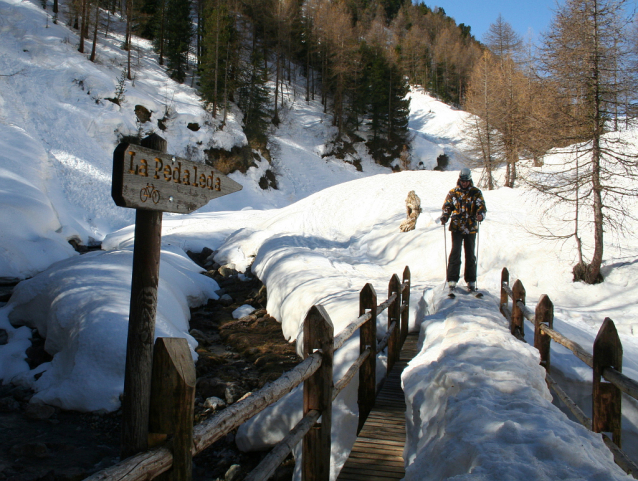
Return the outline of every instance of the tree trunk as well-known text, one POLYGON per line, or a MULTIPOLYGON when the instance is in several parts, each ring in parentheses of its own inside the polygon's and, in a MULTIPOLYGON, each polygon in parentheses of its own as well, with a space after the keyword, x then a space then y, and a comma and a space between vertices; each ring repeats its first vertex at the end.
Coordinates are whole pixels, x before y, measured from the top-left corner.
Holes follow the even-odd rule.
POLYGON ((96 1, 95 10, 96 8, 95 15, 95 21, 93 39, 92 49, 90 57, 90 61, 95 62, 97 38, 99 22, 99 17, 100 9, 99 2, 96 1))
POLYGON ((84 53, 84 36, 86 21, 87 4, 88 0, 82 0, 82 4, 81 15, 82 19, 79 30, 80 36, 80 41, 78 50, 80 53, 84 53))
POLYGON ((215 66, 214 70, 215 74, 214 86, 213 103, 213 118, 216 118, 217 110, 217 102, 218 80, 219 56, 219 36, 220 24, 219 20, 220 14, 220 9, 218 8, 216 13, 216 26, 215 49, 215 66))
POLYGON ((132 18, 133 0, 127 0, 127 16, 126 35, 127 57, 127 79, 132 81, 131 61, 132 39, 132 18))

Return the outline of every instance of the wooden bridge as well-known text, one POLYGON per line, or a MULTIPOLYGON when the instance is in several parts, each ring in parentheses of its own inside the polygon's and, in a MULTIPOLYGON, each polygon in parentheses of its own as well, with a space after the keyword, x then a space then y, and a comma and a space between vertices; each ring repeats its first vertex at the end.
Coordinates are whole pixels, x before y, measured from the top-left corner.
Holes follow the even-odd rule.
MULTIPOLYGON (((332 402, 357 374, 359 378, 358 395, 360 444, 366 448, 361 452, 357 446, 352 458, 354 464, 359 455, 388 459, 377 470, 388 473, 388 467, 392 468, 391 477, 378 477, 369 469, 370 475, 353 479, 401 479, 403 471, 402 451, 405 440, 405 405, 400 384, 400 374, 408 360, 415 355, 416 335, 408 337, 408 325, 410 290, 410 269, 405 267, 402 281, 395 273, 389 282, 387 300, 377 305, 377 296, 372 284, 366 284, 360 292, 359 315, 335 337, 330 316, 321 305, 312 306, 304 321, 304 361, 272 383, 255 392, 194 427, 192 412, 195 392, 194 371, 189 349, 184 339, 158 338, 154 349, 148 437, 155 447, 137 453, 106 469, 94 474, 86 481, 109 480, 134 481, 152 479, 169 470, 170 479, 187 481, 192 479, 192 457, 199 453, 303 383, 303 418, 272 450, 244 481, 266 481, 298 443, 302 442, 302 478, 306 481, 328 481, 330 476, 332 402), (333 354, 358 330, 361 354, 339 381, 333 383, 333 354), (377 393, 376 363, 378 353, 387 349, 387 375, 381 391, 377 393), (377 340, 377 315, 387 310, 387 330, 382 340, 377 340), (371 431, 382 431, 386 434, 375 442, 371 431), (397 440, 387 441, 390 434, 397 440)), ((346 465, 344 473, 351 469, 346 465)))
POLYGON ((380 481, 402 479, 405 475, 403 452, 406 438, 405 423, 405 416, 406 406, 401 385, 401 374, 406 365, 416 354, 418 333, 411 333, 406 338, 398 360, 389 374, 377 396, 375 404, 360 432, 347 461, 340 471, 338 481, 380 481))
MULTIPOLYGON (((194 400, 194 382, 189 382, 188 369, 194 369, 188 347, 183 339, 158 339, 153 360, 153 377, 160 380, 151 386, 151 432, 158 441, 158 446, 130 457, 113 466, 93 475, 89 480, 147 480, 169 470, 171 480, 192 480, 192 457, 205 449, 302 383, 304 388, 303 418, 245 479, 245 481, 266 481, 297 444, 302 441, 302 480, 307 481, 327 481, 330 476, 332 402, 358 373, 359 379, 358 397, 359 413, 358 438, 337 479, 345 481, 377 481, 399 479, 405 477, 403 453, 406 439, 405 424, 406 407, 400 381, 402 370, 415 355, 418 334, 407 335, 410 291, 410 271, 406 266, 402 282, 396 274, 390 280, 387 300, 377 306, 377 296, 371 284, 366 284, 360 294, 359 316, 335 337, 328 313, 319 305, 310 308, 304 322, 304 360, 280 378, 193 428, 192 408, 194 400), (361 354, 340 380, 333 383, 333 354, 358 330, 361 354), (387 377, 377 393, 376 370, 377 353, 387 348, 387 377), (377 315, 387 309, 388 326, 385 337, 377 341, 377 315)), ((512 334, 524 341, 523 319, 527 319, 535 324, 534 344, 539 350, 542 364, 548 372, 547 382, 584 425, 596 432, 612 432, 613 440, 603 434, 603 439, 610 448, 618 465, 638 479, 638 468, 620 449, 620 391, 638 400, 638 383, 622 374, 622 347, 612 320, 606 319, 593 346, 593 355, 588 354, 582 347, 553 330, 553 306, 547 296, 542 296, 534 312, 525 306, 525 290, 519 279, 510 290, 508 270, 503 269, 500 310, 509 321, 512 334), (549 375, 549 338, 569 349, 594 370, 593 397, 593 420, 586 417, 556 385, 549 375)))

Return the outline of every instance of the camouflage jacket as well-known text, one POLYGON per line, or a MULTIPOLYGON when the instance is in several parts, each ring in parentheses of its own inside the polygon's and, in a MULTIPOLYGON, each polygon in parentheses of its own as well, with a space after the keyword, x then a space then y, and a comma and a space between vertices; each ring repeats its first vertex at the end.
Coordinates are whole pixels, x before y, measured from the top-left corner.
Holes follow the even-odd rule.
POLYGON ((476 216, 481 214, 484 219, 487 211, 481 190, 471 184, 468 190, 464 190, 458 185, 448 193, 442 208, 443 212, 442 217, 450 219, 450 225, 449 230, 453 232, 458 232, 464 234, 475 234, 478 230, 478 223, 476 216))

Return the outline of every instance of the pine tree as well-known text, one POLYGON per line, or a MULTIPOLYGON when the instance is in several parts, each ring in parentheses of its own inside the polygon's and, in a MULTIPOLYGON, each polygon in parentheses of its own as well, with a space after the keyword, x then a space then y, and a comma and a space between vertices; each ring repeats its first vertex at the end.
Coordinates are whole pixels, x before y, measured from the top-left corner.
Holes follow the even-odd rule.
POLYGON ((205 102, 212 107, 213 116, 216 117, 219 104, 223 103, 225 97, 224 92, 228 90, 228 73, 232 66, 232 60, 238 56, 236 43, 237 35, 229 9, 225 3, 218 1, 209 3, 205 9, 204 33, 203 38, 203 55, 201 60, 200 73, 201 94, 205 102))
POLYGON ((192 22, 190 16, 191 4, 190 0, 167 0, 165 28, 166 54, 168 70, 172 78, 179 82, 184 82, 186 75, 187 61, 187 57, 193 32, 192 22))
POLYGON ((267 74, 266 76, 264 61, 261 53, 261 49, 255 45, 250 55, 250 60, 247 65, 243 65, 240 69, 240 74, 238 92, 239 99, 238 104, 244 115, 244 131, 250 143, 256 143, 265 146, 267 139, 266 134, 269 124, 269 119, 271 114, 269 110, 269 95, 266 86, 267 74))
POLYGON ((374 158, 383 165, 387 165, 399 156, 403 146, 409 143, 408 127, 409 111, 409 101, 406 97, 409 90, 409 86, 399 71, 398 67, 389 63, 378 48, 367 48, 366 53, 368 64, 366 70, 367 115, 372 137, 367 144, 374 158))

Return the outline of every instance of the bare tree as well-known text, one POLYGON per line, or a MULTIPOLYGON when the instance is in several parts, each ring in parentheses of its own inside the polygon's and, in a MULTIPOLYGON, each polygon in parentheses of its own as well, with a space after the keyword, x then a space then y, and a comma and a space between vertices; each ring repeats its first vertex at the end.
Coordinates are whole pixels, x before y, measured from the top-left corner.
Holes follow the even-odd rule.
POLYGON ((498 87, 494 73, 498 71, 494 57, 489 50, 485 50, 481 58, 473 70, 466 98, 465 109, 474 114, 466 120, 465 130, 468 138, 469 149, 466 153, 474 164, 483 168, 482 183, 490 190, 494 189, 496 184, 492 173, 498 165, 503 160, 500 148, 501 143, 501 133, 497 131, 494 125, 494 118, 496 114, 498 101, 496 95, 498 87))
POLYGON ((504 20, 500 13, 496 22, 491 24, 483 37, 483 43, 496 55, 502 60, 508 57, 514 58, 521 53, 523 45, 521 36, 515 32, 510 24, 504 20))
POLYGON ((600 270, 603 259, 604 233, 610 229, 622 229, 622 220, 631 214, 625 201, 638 194, 638 168, 636 152, 617 134, 612 134, 616 116, 635 117, 633 105, 623 99, 635 99, 631 84, 619 81, 628 67, 630 50, 621 43, 626 37, 625 0, 568 0, 557 11, 549 30, 543 39, 542 62, 544 73, 557 87, 556 110, 550 129, 554 134, 554 145, 565 146, 570 158, 561 167, 550 172, 540 171, 530 183, 562 204, 569 203, 574 207, 572 220, 574 228, 566 237, 575 237, 579 258, 574 270, 574 279, 594 283, 602 281, 600 270), (588 232, 594 239, 588 246, 582 237, 582 232, 588 232), (585 259, 587 248, 591 249, 589 263, 585 259))

